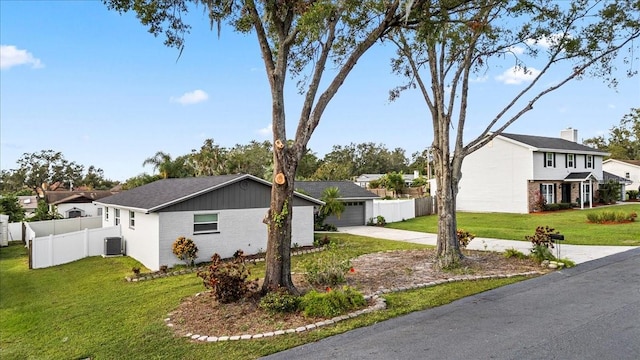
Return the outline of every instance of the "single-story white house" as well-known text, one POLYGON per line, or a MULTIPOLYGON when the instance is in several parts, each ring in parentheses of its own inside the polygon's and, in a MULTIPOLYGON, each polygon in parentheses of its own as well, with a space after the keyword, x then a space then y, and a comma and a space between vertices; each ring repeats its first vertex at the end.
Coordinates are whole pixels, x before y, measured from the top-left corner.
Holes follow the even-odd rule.
POLYGON ((89 217, 92 216, 102 216, 103 209, 94 202, 98 201, 103 198, 116 194, 117 191, 105 190, 72 191, 62 190, 45 191, 45 199, 48 205, 52 208, 55 206, 56 211, 64 218, 89 217))
MULTIPOLYGON (((271 182, 250 175, 240 174, 203 177, 163 179, 94 202, 104 208, 102 220, 103 227, 120 225, 126 254, 136 259, 151 270, 157 270, 163 265, 170 266, 183 263, 172 253, 172 245, 179 236, 193 239, 199 250, 196 263, 208 261, 215 252, 224 258, 231 257, 235 251, 241 249, 248 255, 266 251, 267 243, 267 226, 262 222, 270 206, 271 194, 271 182)), ((313 207, 324 202, 295 192, 293 205, 292 244, 303 246, 313 244, 313 207)))
POLYGON ((640 160, 627 160, 609 159, 604 161, 602 166, 604 171, 611 173, 625 179, 625 186, 626 190, 640 190, 640 160))

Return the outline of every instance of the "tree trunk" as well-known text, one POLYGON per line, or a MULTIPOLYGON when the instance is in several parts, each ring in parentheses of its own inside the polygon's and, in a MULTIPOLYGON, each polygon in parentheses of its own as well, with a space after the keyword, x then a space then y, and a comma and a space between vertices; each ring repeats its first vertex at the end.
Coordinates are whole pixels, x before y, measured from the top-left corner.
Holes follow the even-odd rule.
POLYGON ((437 265, 442 268, 447 268, 456 267, 463 257, 457 238, 456 201, 457 190, 454 186, 457 188, 457 181, 453 181, 451 173, 445 173, 444 176, 439 177, 440 181, 437 191, 438 223, 437 258, 437 265))
MULTIPOLYGON (((262 289, 263 293, 273 291, 279 288, 283 288, 296 295, 298 292, 293 283, 291 276, 291 255, 290 251, 291 245, 293 197, 294 187, 293 185, 294 177, 286 177, 286 182, 280 186, 274 181, 272 187, 270 208, 268 212, 266 221, 268 229, 268 239, 267 244, 265 277, 262 289)), ((284 173, 281 166, 276 168, 275 174, 284 173)), ((295 170, 291 173, 295 174, 295 170)))

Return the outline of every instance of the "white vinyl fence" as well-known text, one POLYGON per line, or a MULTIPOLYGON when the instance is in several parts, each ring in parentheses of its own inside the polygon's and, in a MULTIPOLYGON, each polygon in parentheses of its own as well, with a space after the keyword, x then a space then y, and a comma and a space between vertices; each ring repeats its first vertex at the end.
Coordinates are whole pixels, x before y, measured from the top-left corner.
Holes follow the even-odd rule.
POLYGON ((8 246, 9 238, 9 231, 8 227, 9 223, 9 217, 8 215, 0 214, 0 246, 8 246))
MULTIPOLYGON (((104 242, 106 237, 116 237, 121 235, 119 226, 105 228, 89 229, 56 235, 50 235, 38 237, 28 240, 30 256, 30 269, 43 268, 67 263, 87 257, 102 255, 104 252, 104 242)), ((27 232, 33 231, 27 227, 27 232)))
POLYGON ((380 215, 384 217, 386 222, 395 222, 415 218, 415 208, 414 199, 383 200, 379 200, 373 199, 373 214, 374 218, 380 215))
POLYGON ((64 234, 85 229, 94 229, 102 227, 102 218, 97 216, 95 217, 84 217, 44 221, 28 222, 26 226, 31 227, 38 237, 51 234, 55 235, 64 234))

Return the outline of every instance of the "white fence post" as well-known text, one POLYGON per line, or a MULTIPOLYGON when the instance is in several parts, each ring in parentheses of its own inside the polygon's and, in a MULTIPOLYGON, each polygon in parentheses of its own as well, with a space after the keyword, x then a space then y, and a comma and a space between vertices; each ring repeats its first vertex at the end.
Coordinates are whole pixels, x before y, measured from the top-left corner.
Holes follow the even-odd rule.
POLYGON ((50 261, 49 266, 53 266, 54 264, 54 247, 53 243, 54 235, 52 234, 51 233, 48 237, 48 243, 50 251, 50 258, 49 256, 50 261))
POLYGON ((86 228, 84 230, 84 256, 87 257, 89 256, 89 230, 90 229, 86 228))

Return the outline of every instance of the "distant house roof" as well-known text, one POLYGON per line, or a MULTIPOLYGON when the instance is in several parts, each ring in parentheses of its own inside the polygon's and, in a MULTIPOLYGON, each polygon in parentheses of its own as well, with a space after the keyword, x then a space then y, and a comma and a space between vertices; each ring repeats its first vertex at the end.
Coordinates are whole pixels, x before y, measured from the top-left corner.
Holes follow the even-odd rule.
POLYGON ((23 209, 27 211, 32 211, 36 209, 38 204, 38 197, 34 195, 30 196, 19 196, 17 197, 20 204, 23 209))
POLYGON ((94 190, 90 191, 46 191, 45 196, 46 202, 49 204, 56 205, 64 203, 90 203, 97 200, 116 194, 117 192, 106 190, 94 190))
MULTIPOLYGON (((122 192, 112 196, 101 199, 98 203, 108 205, 114 205, 143 210, 149 212, 157 211, 164 208, 193 198, 241 181, 247 179, 263 184, 270 187, 272 183, 248 174, 235 174, 233 175, 226 175, 203 177, 175 178, 158 180, 154 182, 122 192)), ((322 205, 323 202, 303 194, 295 193, 296 196, 316 204, 322 205)))
POLYGON ((295 188, 300 190, 312 197, 320 199, 324 190, 329 187, 338 187, 341 196, 340 199, 348 200, 365 199, 371 199, 380 198, 379 196, 365 189, 350 181, 295 181, 295 188))
POLYGON ((612 159, 608 159, 603 162, 604 163, 615 162, 622 163, 636 167, 640 167, 640 160, 626 160, 612 159))
POLYGON ((540 151, 548 150, 552 151, 557 150, 578 152, 583 153, 587 153, 606 156, 608 153, 594 148, 571 141, 559 138, 525 135, 505 133, 498 135, 515 141, 535 148, 540 151))
POLYGON ((610 181, 614 181, 619 183, 622 184, 632 184, 631 180, 619 176, 605 171, 603 171, 603 182, 605 183, 610 181))

